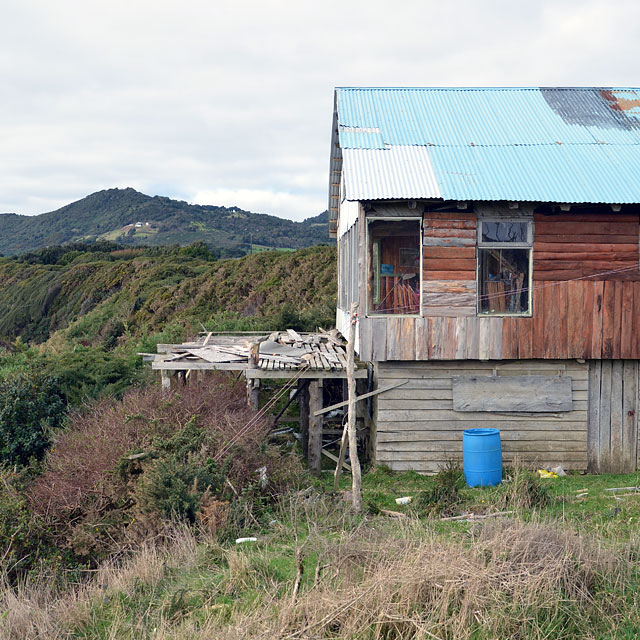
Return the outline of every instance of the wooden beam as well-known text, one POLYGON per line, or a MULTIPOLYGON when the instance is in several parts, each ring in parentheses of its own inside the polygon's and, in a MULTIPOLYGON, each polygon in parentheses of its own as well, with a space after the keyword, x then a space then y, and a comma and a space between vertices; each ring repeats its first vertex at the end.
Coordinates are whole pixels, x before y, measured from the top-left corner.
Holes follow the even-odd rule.
POLYGON ((304 458, 307 459, 308 455, 309 422, 309 387, 308 382, 304 380, 298 381, 299 415, 299 428, 301 436, 303 453, 304 458))
POLYGON ((173 372, 171 374, 167 371, 161 371, 161 386, 163 392, 168 392, 171 387, 171 376, 173 372))
POLYGON ((259 403, 260 383, 260 379, 247 379, 247 403, 250 408, 255 411, 259 411, 259 403))
MULTIPOLYGON (((188 370, 193 369, 216 370, 239 371, 243 371, 247 369, 247 364, 242 362, 228 363, 212 363, 201 361, 179 361, 175 362, 155 361, 152 364, 152 370, 188 370)), ((262 377, 260 376, 249 376, 252 377, 262 377)), ((295 370, 291 373, 295 374, 295 370)), ((289 377, 295 377, 293 375, 289 377)))
POLYGON ((309 415, 308 463, 310 470, 314 473, 318 474, 321 470, 321 460, 322 438, 323 418, 314 415, 315 411, 322 408, 323 398, 323 386, 321 380, 312 380, 309 385, 309 415))
MULTIPOLYGON (((309 369, 303 372, 297 369, 283 370, 269 370, 255 369, 246 371, 246 377, 251 378, 286 379, 291 378, 319 380, 326 379, 343 379, 347 378, 346 371, 340 370, 330 371, 309 369)), ((367 369, 359 369, 355 371, 355 378, 367 378, 367 369)), ((205 367, 209 369, 215 367, 205 367)), ((188 368, 184 366, 181 368, 188 368)))
POLYGON ((341 444, 338 457, 336 461, 337 465, 334 474, 334 491, 338 492, 342 467, 345 465, 345 460, 348 441, 348 433, 347 429, 343 427, 343 432, 341 438, 341 444))
POLYGON ((323 447, 320 452, 331 460, 337 463, 347 471, 351 471, 350 465, 344 461, 344 457, 341 459, 325 449, 323 447))
MULTIPOLYGON (((361 395, 356 397, 355 402, 365 399, 385 392, 396 388, 405 384, 409 381, 407 379, 396 384, 390 385, 361 395)), ((348 405, 348 400, 324 408, 313 415, 321 415, 338 408, 348 405)))
POLYGON ((361 470, 357 447, 356 414, 356 379, 354 373, 354 365, 355 355, 354 351, 355 343, 355 331, 358 318, 358 303, 355 302, 351 304, 349 330, 349 339, 347 345, 347 371, 348 393, 349 402, 348 405, 348 419, 347 423, 349 446, 350 459, 352 468, 352 501, 353 507, 356 512, 362 512, 361 470))

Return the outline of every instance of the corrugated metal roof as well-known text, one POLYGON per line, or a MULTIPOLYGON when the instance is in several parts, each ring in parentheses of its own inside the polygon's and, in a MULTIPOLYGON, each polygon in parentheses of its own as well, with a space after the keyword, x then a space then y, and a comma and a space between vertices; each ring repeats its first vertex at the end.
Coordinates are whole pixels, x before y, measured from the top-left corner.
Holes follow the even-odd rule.
POLYGON ((338 88, 336 92, 336 114, 339 142, 344 154, 344 182, 347 199, 441 198, 448 200, 505 200, 522 201, 640 203, 640 88, 338 88))
POLYGON ((396 192, 401 191, 404 198, 412 199, 423 198, 441 198, 442 196, 426 147, 394 146, 387 149, 343 149, 343 167, 344 185, 349 200, 390 199, 397 198, 396 192))

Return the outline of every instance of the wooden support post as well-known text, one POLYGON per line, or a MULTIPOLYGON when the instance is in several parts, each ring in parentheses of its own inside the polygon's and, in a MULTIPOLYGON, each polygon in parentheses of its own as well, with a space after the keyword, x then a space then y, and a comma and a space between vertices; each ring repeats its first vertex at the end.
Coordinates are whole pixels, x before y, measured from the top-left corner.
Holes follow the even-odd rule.
POLYGON ((346 368, 348 387, 348 422, 347 422, 350 458, 352 473, 352 502, 355 512, 362 512, 361 471, 357 448, 356 411, 356 394, 355 361, 355 331, 358 318, 358 303, 352 303, 350 311, 349 336, 347 347, 347 363, 346 368))
MULTIPOLYGON (((259 400, 260 382, 259 378, 247 378, 247 403, 250 408, 258 412, 259 409, 259 400)), ((259 358, 259 342, 251 343, 248 360, 247 369, 249 370, 258 368, 259 358)))
POLYGON ((309 411, 308 462, 310 470, 314 473, 318 474, 321 470, 321 458, 322 442, 323 420, 322 416, 315 416, 314 412, 320 410, 323 404, 323 385, 322 380, 314 380, 309 383, 309 411))
POLYGON ((298 380, 298 387, 299 413, 299 428, 301 436, 301 441, 304 459, 307 459, 308 455, 309 423, 309 382, 305 380, 298 380))
POLYGON ((173 371, 161 370, 161 387, 163 392, 169 392, 171 388, 171 376, 173 375, 173 371))
POLYGON ((259 410, 260 378, 256 378, 252 379, 247 379, 247 401, 248 405, 252 410, 257 411, 259 410))

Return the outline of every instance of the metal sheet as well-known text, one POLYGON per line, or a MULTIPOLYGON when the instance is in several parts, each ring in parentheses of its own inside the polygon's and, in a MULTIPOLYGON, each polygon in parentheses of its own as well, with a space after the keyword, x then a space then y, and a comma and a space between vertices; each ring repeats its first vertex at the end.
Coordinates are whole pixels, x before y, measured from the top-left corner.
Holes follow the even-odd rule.
POLYGON ((426 197, 431 198, 438 198, 442 197, 431 162, 428 148, 416 146, 398 146, 385 149, 343 149, 345 195, 348 200, 357 200, 403 198, 413 199, 426 197))
POLYGON ((640 202, 640 88, 341 88, 336 90, 336 122, 344 160, 343 175, 347 199, 441 198, 450 199, 631 203, 640 202))

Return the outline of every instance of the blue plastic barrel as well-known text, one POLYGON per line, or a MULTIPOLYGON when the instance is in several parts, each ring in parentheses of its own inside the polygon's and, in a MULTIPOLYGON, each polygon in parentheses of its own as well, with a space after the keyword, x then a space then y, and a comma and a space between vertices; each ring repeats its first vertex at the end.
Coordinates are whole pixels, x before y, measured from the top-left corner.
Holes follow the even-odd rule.
POLYGON ((494 486, 500 484, 502 479, 502 460, 500 430, 491 428, 478 428, 463 430, 463 464, 465 480, 469 487, 484 486, 494 486))

